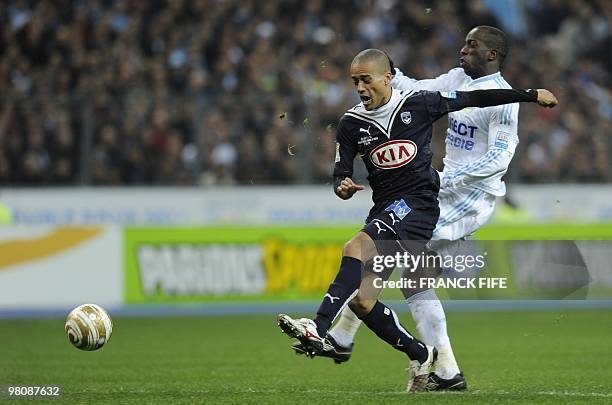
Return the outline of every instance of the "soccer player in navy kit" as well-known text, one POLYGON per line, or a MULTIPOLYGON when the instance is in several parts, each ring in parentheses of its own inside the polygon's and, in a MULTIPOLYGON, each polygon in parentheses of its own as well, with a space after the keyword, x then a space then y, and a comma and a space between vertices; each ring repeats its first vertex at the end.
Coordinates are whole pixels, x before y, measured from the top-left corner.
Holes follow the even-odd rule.
POLYGON ((296 320, 284 314, 279 314, 278 323, 282 330, 302 343, 309 351, 320 352, 334 345, 333 338, 327 336, 327 332, 336 317, 346 305, 379 337, 410 358, 411 383, 407 390, 411 392, 423 391, 436 356, 435 348, 427 346, 415 338, 400 324, 395 312, 377 300, 370 272, 361 278, 362 265, 378 254, 393 254, 388 246, 395 246, 396 251, 408 250, 412 255, 424 251, 438 220, 439 212, 437 196, 440 182, 437 172, 431 168, 432 153, 430 149, 433 122, 450 112, 469 107, 484 107, 519 102, 536 102, 544 106, 555 106, 558 100, 547 90, 525 90, 502 89, 444 93, 436 92, 404 92, 390 88, 392 78, 388 56, 380 50, 369 49, 358 53, 351 65, 351 77, 361 100, 360 104, 346 112, 338 124, 334 180, 335 193, 342 199, 347 199, 364 187, 352 181, 354 157, 359 153, 368 171, 368 180, 372 188, 374 205, 370 212, 363 229, 344 245, 339 272, 325 295, 314 320, 304 318, 296 320))
MULTIPOLYGON (((465 248, 462 242, 488 221, 493 214, 496 199, 504 195, 506 188, 502 178, 506 172, 519 142, 518 131, 518 104, 506 104, 500 106, 484 108, 468 108, 448 114, 449 122, 446 139, 446 154, 444 158, 444 172, 440 173, 441 187, 438 197, 440 210, 440 217, 428 247, 444 257, 462 255, 465 248)), ((393 88, 406 91, 462 91, 511 88, 500 73, 509 49, 508 41, 503 31, 491 26, 479 26, 470 30, 460 51, 459 66, 434 79, 418 80, 407 77, 397 68, 391 84, 393 88)), ((420 336, 425 343, 436 347, 438 354, 435 371, 430 374, 427 390, 462 390, 467 388, 467 382, 456 361, 448 334, 444 309, 434 290, 430 289, 423 291, 403 291, 420 336)), ((333 351, 318 354, 324 357, 331 357, 337 363, 347 361, 351 356, 354 337, 361 322, 347 305, 328 333, 338 345, 333 351)), ((292 346, 296 353, 306 353, 304 347, 298 342, 292 346)))

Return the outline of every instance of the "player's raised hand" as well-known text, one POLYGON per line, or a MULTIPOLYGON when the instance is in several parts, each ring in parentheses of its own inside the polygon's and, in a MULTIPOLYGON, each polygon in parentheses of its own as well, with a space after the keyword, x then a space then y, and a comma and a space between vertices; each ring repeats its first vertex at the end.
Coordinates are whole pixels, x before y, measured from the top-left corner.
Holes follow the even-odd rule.
POLYGON ((346 199, 350 198, 355 192, 366 189, 363 185, 360 185, 353 182, 351 178, 348 177, 342 180, 340 184, 337 188, 337 193, 341 198, 346 199))
POLYGON ((558 103, 558 101, 554 94, 549 91, 545 89, 537 89, 538 94, 537 99, 537 103, 541 106, 551 108, 555 107, 558 103))

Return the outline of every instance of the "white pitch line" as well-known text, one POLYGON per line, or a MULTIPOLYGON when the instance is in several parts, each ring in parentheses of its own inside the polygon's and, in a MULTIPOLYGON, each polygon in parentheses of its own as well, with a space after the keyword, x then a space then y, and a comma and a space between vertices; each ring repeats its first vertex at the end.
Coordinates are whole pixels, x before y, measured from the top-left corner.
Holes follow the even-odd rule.
POLYGON ((563 396, 567 396, 590 397, 596 397, 611 398, 612 394, 606 393, 589 392, 585 393, 579 392, 554 391, 553 391, 548 391, 544 392, 536 392, 540 395, 563 396))
MULTIPOLYGON (((492 395, 535 395, 558 396, 589 397, 612 398, 612 393, 584 392, 552 391, 542 391, 533 393, 505 391, 468 390, 459 392, 447 391, 430 392, 424 394, 437 395, 479 396, 492 395)), ((222 394, 241 393, 264 394, 290 394, 298 392, 275 389, 258 389, 248 388, 239 390, 209 390, 205 389, 201 390, 196 389, 183 391, 186 393, 197 394, 222 394)), ((300 391, 300 393, 321 394, 354 395, 386 395, 390 396, 401 395, 411 395, 403 391, 361 391, 339 390, 323 390, 312 389, 300 391)), ((136 390, 122 389, 112 391, 112 393, 143 393, 158 392, 155 390, 145 390, 147 389, 136 390)), ((70 391, 70 394, 87 394, 95 393, 95 390, 70 391)))

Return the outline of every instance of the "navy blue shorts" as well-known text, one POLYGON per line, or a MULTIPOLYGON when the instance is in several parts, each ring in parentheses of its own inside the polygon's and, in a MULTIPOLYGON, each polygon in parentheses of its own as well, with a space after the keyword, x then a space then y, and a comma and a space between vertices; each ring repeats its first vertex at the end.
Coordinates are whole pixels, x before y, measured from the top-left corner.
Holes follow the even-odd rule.
POLYGON ((439 217, 440 212, 437 199, 435 195, 430 201, 416 200, 410 200, 406 198, 401 198, 394 201, 387 201, 378 203, 371 209, 365 225, 362 230, 370 236, 374 241, 379 254, 393 254, 397 251, 406 250, 414 255, 420 252, 431 238, 439 217), (400 245, 388 242, 398 241, 400 245))

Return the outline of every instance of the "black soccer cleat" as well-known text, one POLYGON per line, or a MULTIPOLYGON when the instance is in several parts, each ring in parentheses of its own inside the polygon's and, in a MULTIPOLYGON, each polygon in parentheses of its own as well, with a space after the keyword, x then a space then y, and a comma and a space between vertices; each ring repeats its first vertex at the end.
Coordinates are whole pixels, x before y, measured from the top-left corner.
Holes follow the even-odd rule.
POLYGON ((465 378, 462 372, 456 374, 453 378, 449 379, 443 379, 437 375, 433 371, 429 375, 426 387, 426 391, 462 391, 467 389, 467 383, 465 378))
POLYGON ((349 360, 352 354, 353 344, 349 347, 344 347, 339 345, 332 336, 328 334, 325 339, 327 344, 323 350, 311 347, 309 351, 306 350, 304 345, 299 341, 292 344, 291 348, 293 349, 296 354, 300 355, 302 354, 313 358, 317 356, 332 358, 336 364, 340 364, 349 360))

